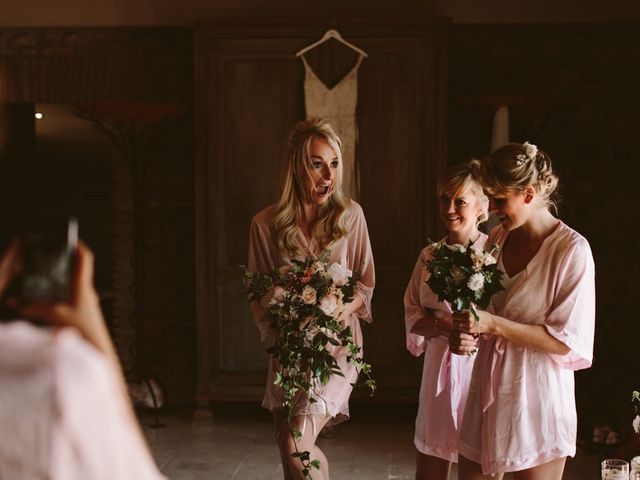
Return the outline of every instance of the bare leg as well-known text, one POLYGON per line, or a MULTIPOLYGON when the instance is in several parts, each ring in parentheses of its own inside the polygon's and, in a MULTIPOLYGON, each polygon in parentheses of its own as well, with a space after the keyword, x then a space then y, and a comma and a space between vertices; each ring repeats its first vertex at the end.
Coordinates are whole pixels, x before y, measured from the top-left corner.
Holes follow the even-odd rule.
POLYGON ((416 473, 415 480, 448 480, 450 473, 452 463, 448 461, 432 456, 424 454, 418 451, 416 459, 416 473))
POLYGON ((328 462, 325 455, 315 444, 318 434, 330 418, 310 415, 293 417, 291 421, 291 428, 301 432, 302 436, 295 442, 282 412, 274 412, 274 426, 282 460, 285 480, 300 480, 304 478, 302 474, 302 462, 291 455, 296 451, 309 451, 311 460, 320 460, 320 470, 312 468, 311 473, 312 480, 329 480, 328 462), (315 420, 315 430, 313 426, 315 420))
POLYGON ((283 466, 284 480, 293 480, 289 471, 288 464, 287 462, 279 441, 280 432, 283 428, 284 420, 284 415, 282 411, 274 410, 273 413, 273 419, 274 431, 278 445, 282 464, 283 466))
POLYGON ((458 480, 493 480, 502 478, 502 474, 493 478, 489 475, 483 475, 480 465, 460 455, 459 454, 458 476, 458 480))
POLYGON ((514 472, 514 480, 561 480, 563 473, 566 460, 566 457, 557 459, 535 467, 517 472, 514 472))

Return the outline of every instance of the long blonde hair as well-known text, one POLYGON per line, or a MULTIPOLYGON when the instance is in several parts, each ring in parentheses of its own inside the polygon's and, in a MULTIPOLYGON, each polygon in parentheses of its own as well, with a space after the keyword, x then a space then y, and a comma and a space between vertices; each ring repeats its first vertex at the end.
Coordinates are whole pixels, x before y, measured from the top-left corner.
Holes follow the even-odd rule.
POLYGON ((315 236, 321 248, 327 248, 333 242, 347 234, 346 221, 346 213, 350 202, 344 195, 342 188, 342 159, 340 139, 326 121, 320 118, 314 117, 297 123, 289 135, 287 153, 281 179, 280 195, 276 205, 276 214, 274 220, 274 226, 279 249, 285 255, 299 253, 302 247, 298 238, 299 222, 304 216, 303 203, 312 199, 310 147, 313 138, 326 141, 338 157, 337 173, 333 190, 327 202, 319 207, 317 218, 309 228, 311 235, 315 236))

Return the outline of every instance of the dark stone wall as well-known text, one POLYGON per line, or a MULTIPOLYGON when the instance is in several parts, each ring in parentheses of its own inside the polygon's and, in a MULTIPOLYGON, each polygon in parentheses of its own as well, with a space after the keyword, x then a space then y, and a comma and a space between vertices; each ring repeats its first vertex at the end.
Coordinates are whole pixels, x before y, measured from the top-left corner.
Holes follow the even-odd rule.
POLYGON ((514 105, 511 109, 511 140, 519 142, 528 140, 543 148, 549 153, 560 176, 563 201, 560 205, 560 217, 590 241, 596 263, 597 313, 594 368, 577 374, 578 405, 582 420, 581 427, 587 429, 590 422, 620 422, 627 428, 632 418, 630 402, 631 389, 640 387, 640 362, 638 358, 637 272, 640 265, 640 203, 636 194, 640 172, 640 150, 636 143, 640 130, 638 111, 640 99, 640 30, 637 25, 591 26, 561 25, 517 25, 513 26, 453 26, 449 38, 449 158, 452 163, 488 153, 490 146, 494 96, 508 96, 514 105))

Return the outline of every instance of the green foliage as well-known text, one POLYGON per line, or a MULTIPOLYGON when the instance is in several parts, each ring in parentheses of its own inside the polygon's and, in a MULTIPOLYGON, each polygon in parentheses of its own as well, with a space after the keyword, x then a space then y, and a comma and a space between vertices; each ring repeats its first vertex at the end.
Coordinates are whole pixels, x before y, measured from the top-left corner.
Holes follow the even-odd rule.
POLYGON ((358 380, 355 385, 362 385, 370 389, 372 394, 376 387, 375 381, 371 375, 371 365, 363 361, 360 346, 354 342, 350 327, 342 324, 340 314, 345 305, 353 300, 357 280, 361 277, 359 272, 351 273, 336 264, 328 265, 329 251, 317 258, 293 259, 290 266, 267 274, 249 271, 246 267, 242 267, 249 301, 257 301, 266 306, 265 315, 276 335, 275 343, 266 351, 278 360, 278 368, 274 383, 282 390, 285 419, 296 445, 296 450, 292 455, 301 461, 303 478, 310 478, 311 469, 320 467, 320 461, 310 459, 309 452, 297 450, 297 441, 302 434, 292 428, 291 419, 297 405, 302 402, 316 403, 324 401, 315 388, 327 384, 332 375, 344 376, 332 352, 337 348, 346 348, 348 361, 358 370, 358 380), (336 309, 332 310, 332 301, 335 301, 336 309), (325 299, 329 305, 323 303, 325 299))
POLYGON ((469 309, 478 318, 475 308, 476 305, 486 309, 493 295, 504 289, 500 281, 504 273, 497 268, 495 260, 490 254, 498 248, 496 244, 491 252, 487 252, 473 247, 471 242, 465 247, 461 245, 448 246, 444 242, 431 245, 432 258, 423 261, 430 274, 426 282, 434 293, 438 294, 438 300, 450 302, 453 310, 459 312, 469 309))

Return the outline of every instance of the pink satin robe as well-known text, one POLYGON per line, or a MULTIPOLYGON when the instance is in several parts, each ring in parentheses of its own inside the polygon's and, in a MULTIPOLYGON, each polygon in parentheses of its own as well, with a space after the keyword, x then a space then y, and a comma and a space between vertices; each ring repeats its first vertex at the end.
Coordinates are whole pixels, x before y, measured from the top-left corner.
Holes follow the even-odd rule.
POLYGON ((109 480, 122 479, 159 480, 165 478, 159 472, 142 438, 127 413, 125 399, 120 390, 111 367, 103 355, 81 338, 73 328, 66 328, 56 333, 50 329, 37 327, 27 322, 16 321, 0 325, 0 431, 0 478, 7 479, 35 480, 44 478, 54 480, 109 480))
MULTIPOLYGON (((544 326, 547 332, 568 346, 571 351, 565 355, 550 354, 517 345, 501 337, 485 335, 481 338, 460 435, 460 454, 481 465, 484 474, 517 471, 537 466, 562 457, 573 456, 576 450, 577 419, 574 392, 574 370, 591 367, 595 322, 594 264, 588 241, 561 221, 558 226, 544 241, 539 250, 523 271, 513 276, 513 283, 495 299, 496 314, 519 323, 544 326)), ((500 225, 491 231, 489 242, 503 246, 509 232, 500 225)))
MULTIPOLYGON (((440 335, 428 338, 410 332, 414 325, 428 311, 439 317, 451 315, 452 311, 449 302, 439 302, 437 297, 426 283, 429 274, 424 265, 424 260, 429 259, 429 250, 426 246, 420 254, 404 296, 406 339, 406 346, 410 353, 417 357, 424 353, 424 359, 417 417, 415 424, 414 444, 421 453, 453 462, 458 462, 458 432, 465 406, 471 374, 475 357, 454 355, 450 352, 447 335, 440 335)), ((486 234, 481 234, 474 244, 477 248, 483 248, 487 239, 486 234)))
MULTIPOLYGON (((354 272, 359 271, 361 276, 356 285, 356 294, 362 298, 363 304, 360 309, 346 320, 352 331, 356 343, 362 346, 362 332, 359 320, 371 323, 371 299, 375 282, 374 265, 365 217, 359 204, 352 201, 347 213, 347 235, 331 244, 329 263, 338 263, 354 272)), ((337 361, 344 376, 332 375, 328 383, 317 388, 320 397, 324 400, 313 403, 302 400, 294 412, 295 415, 309 414, 334 417, 334 423, 346 419, 349 415, 348 401, 352 390, 351 384, 357 379, 356 368, 346 362, 347 353, 346 348, 327 345, 337 361)), ((290 264, 290 259, 279 250, 273 227, 273 220, 275 216, 275 206, 271 205, 255 215, 251 223, 248 259, 248 270, 268 273, 282 266, 290 264)), ((282 406, 282 397, 279 387, 273 384, 277 367, 275 359, 270 356, 266 389, 262 404, 264 408, 272 411, 282 406)), ((252 302, 252 310, 263 340, 272 342, 273 336, 269 323, 263 316, 264 311, 257 302, 252 302)), ((313 239, 308 247, 314 255, 321 254, 313 239)))

